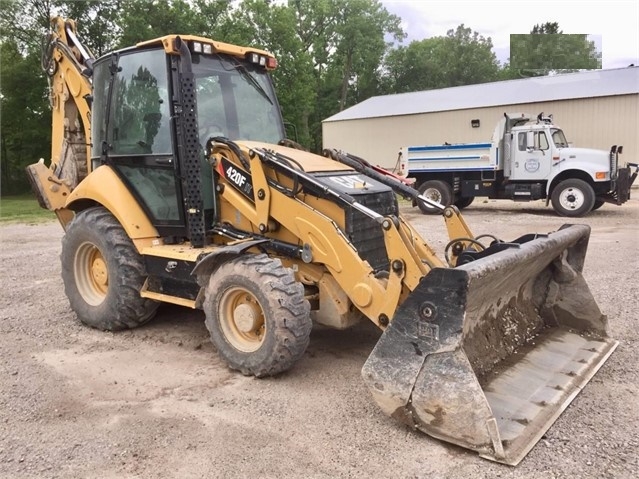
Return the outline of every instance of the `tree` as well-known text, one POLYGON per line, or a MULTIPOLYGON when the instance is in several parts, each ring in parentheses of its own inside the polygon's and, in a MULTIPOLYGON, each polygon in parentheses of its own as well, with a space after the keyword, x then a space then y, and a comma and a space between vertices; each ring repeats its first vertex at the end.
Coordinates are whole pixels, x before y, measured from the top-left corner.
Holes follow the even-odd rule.
POLYGON ((510 48, 510 64, 512 68, 520 71, 521 76, 533 76, 546 75, 553 72, 567 72, 585 69, 601 69, 601 53, 597 51, 594 42, 589 40, 586 34, 565 34, 559 28, 558 22, 547 22, 541 25, 535 25, 529 34, 523 34, 511 35, 510 48))
POLYGON ((2 194, 18 193, 28 189, 28 182, 24 170, 25 166, 42 158, 49 159, 51 147, 51 110, 48 100, 47 81, 41 67, 41 51, 43 34, 48 31, 51 16, 58 14, 78 19, 79 34, 90 48, 105 46, 112 37, 106 23, 115 10, 116 0, 80 2, 53 0, 0 0, 0 27, 3 33, 3 39, 0 44, 1 67, 0 96, 0 107, 2 112, 0 124, 1 140, 0 152, 2 159, 2 194), (83 27, 90 35, 82 35, 83 27))
POLYGON ((2 168, 1 173, 1 191, 3 195, 19 193, 29 189, 25 169, 27 165, 36 162, 41 158, 50 158, 50 109, 46 95, 46 81, 41 73, 39 52, 23 55, 16 41, 3 41, 0 45, 0 53, 2 60, 2 67, 0 71, 0 111, 2 112, 0 120, 1 142, 0 151, 2 168))
POLYGON ((348 0, 341 8, 337 16, 336 32, 337 38, 335 56, 335 65, 341 73, 341 82, 339 102, 340 110, 377 93, 379 66, 388 46, 384 37, 388 34, 397 40, 403 39, 404 34, 400 26, 400 19, 393 15, 389 14, 379 2, 366 0, 348 0))
POLYGON ((441 88, 496 81, 499 77, 499 64, 493 51, 492 41, 490 37, 486 38, 462 24, 454 30, 448 30, 446 37, 435 37, 412 42, 406 47, 400 47, 390 52, 385 60, 387 79, 387 87, 391 92, 397 93, 441 88))
POLYGON ((51 0, 0 0, 0 29, 3 34, 3 38, 10 39, 17 46, 22 54, 39 51, 42 35, 42 33, 48 29, 51 15, 54 9, 54 2, 51 0))
POLYGON ((311 56, 313 68, 314 89, 317 93, 316 102, 308 118, 308 127, 314 141, 311 147, 316 150, 321 149, 321 121, 334 113, 376 94, 380 94, 380 63, 389 46, 385 41, 387 35, 397 39, 404 37, 399 18, 389 13, 378 0, 289 0, 289 8, 293 9, 296 21, 296 31, 304 49, 311 56))
POLYGON ((118 48, 123 48, 131 46, 143 41, 174 33, 201 35, 205 32, 201 31, 202 24, 198 18, 197 12, 192 8, 191 4, 183 0, 125 0, 122 4, 118 25, 121 32, 118 39, 118 48))

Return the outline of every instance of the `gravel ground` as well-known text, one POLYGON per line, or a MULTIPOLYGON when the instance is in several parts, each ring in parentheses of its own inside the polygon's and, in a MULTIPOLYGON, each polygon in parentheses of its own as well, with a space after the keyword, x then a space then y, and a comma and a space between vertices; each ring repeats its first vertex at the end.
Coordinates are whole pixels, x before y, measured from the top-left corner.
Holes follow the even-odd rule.
MULTIPOLYGON (((0 226, 1 289, 0 304, 0 478, 128 478, 263 477, 274 478, 321 477, 430 478, 632 478, 639 476, 639 331, 637 327, 639 203, 635 198, 621 208, 608 205, 576 222, 590 224, 592 232, 584 274, 603 312, 609 316, 610 334, 621 342, 615 353, 517 468, 485 461, 472 453, 412 431, 380 412, 360 379, 360 370, 380 333, 368 323, 340 333, 315 327, 307 353, 292 371, 275 378, 259 380, 228 371, 209 341, 201 312, 168 305, 162 306, 156 319, 139 329, 113 334, 82 327, 71 312, 62 287, 59 262, 61 227, 55 222, 36 225, 17 224, 0 226)), ((540 202, 528 204, 476 200, 464 213, 475 234, 491 233, 508 240, 525 233, 554 231, 565 222, 540 202)), ((447 242, 440 218, 419 215, 414 209, 406 209, 406 216, 439 253, 447 242)))

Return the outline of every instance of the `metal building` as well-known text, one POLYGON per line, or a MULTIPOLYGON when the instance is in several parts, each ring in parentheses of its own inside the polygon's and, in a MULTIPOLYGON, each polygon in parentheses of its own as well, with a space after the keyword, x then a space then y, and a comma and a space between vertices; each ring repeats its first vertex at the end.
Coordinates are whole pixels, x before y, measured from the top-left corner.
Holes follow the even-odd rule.
POLYGON ((608 150, 613 145, 624 145, 622 162, 639 162, 639 67, 601 70, 515 80, 374 97, 323 120, 323 148, 337 148, 364 158, 373 164, 392 169, 396 164, 398 152, 401 146, 490 141, 495 126, 504 113, 524 112, 533 115, 541 113, 553 114, 554 122, 563 129, 568 140, 574 146, 608 150))

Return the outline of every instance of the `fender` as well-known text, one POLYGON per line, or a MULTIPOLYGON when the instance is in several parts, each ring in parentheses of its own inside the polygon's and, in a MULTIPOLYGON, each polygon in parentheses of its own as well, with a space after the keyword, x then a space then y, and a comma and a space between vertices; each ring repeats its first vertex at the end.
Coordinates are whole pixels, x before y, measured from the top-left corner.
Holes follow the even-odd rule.
POLYGON ((550 196, 551 188, 556 177, 562 173, 567 171, 574 170, 580 171, 586 174, 593 183, 601 183, 610 181, 610 165, 599 161, 573 159, 567 160, 562 158, 562 159, 553 163, 550 174, 547 181, 546 190, 547 196, 550 196), (606 171, 605 179, 596 179, 596 173, 606 171))
MULTIPOLYGON (((204 277, 208 278, 215 270, 225 262, 235 257, 240 255, 249 249, 256 245, 268 242, 268 239, 256 239, 242 242, 227 246, 223 246, 208 254, 199 260, 190 275, 200 278, 204 277)), ((201 284, 198 280, 198 282, 203 288, 207 284, 201 284)))
MULTIPOLYGON (((98 203, 110 211, 117 219, 123 227, 129 237, 133 240, 153 239, 160 236, 136 200, 110 166, 102 165, 85 178, 70 194, 66 203, 65 207, 72 210, 77 211, 84 209, 83 203, 87 200, 98 203)), ((141 245, 136 243, 139 249, 141 245)))

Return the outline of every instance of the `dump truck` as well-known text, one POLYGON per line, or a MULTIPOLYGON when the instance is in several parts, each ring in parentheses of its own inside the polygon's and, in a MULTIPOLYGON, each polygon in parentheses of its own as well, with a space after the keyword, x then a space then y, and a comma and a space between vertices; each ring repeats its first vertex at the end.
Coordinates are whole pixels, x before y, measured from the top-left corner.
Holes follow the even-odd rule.
POLYGON ((278 63, 271 53, 190 35, 167 35, 95 58, 79 39, 74 21, 55 17, 46 40, 42 63, 51 84, 52 126, 51 161, 40 160, 26 169, 39 204, 55 213, 64 231, 61 248, 61 276, 67 298, 79 321, 93 328, 113 331, 140 326, 150 321, 164 302, 202 310, 214 347, 230 368, 258 378, 286 372, 305 354, 314 322, 341 330, 368 319, 382 331, 361 372, 375 402, 390 416, 433 437, 471 449, 487 459, 516 465, 608 358, 618 343, 607 334, 607 323, 582 275, 590 231, 586 225, 566 225, 546 234, 531 233, 507 242, 492 234, 475 236, 455 206, 445 207, 346 152, 330 150, 314 155, 287 138, 270 74, 278 63), (397 195, 439 208, 450 238, 442 260, 399 211, 397 195))
MULTIPOLYGON (((575 147, 569 144, 562 129, 554 123, 552 116, 542 113, 535 117, 525 113, 506 114, 496 125, 491 141, 475 143, 446 143, 442 145, 418 145, 402 147, 399 154, 400 172, 415 180, 417 189, 425 196, 446 206, 453 204, 462 209, 470 205, 476 196, 517 201, 545 200, 547 207, 550 202, 557 215, 568 217, 581 217, 608 203, 622 206, 630 197, 630 189, 637 176, 639 165, 635 163, 620 164, 620 155, 623 151, 623 145, 614 145, 607 151, 575 147)), ((416 205, 426 214, 436 214, 439 210, 422 202, 416 205)))

